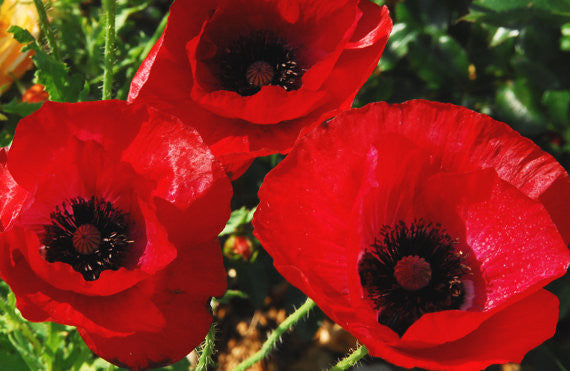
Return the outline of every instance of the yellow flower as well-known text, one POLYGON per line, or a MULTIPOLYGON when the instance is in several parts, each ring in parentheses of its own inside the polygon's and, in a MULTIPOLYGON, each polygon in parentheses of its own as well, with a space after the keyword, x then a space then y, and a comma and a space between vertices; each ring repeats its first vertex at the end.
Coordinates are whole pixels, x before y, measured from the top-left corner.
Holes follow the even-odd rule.
POLYGON ((0 95, 4 92, 15 79, 21 77, 26 71, 32 67, 31 52, 21 53, 22 45, 15 40, 12 35, 6 31, 13 25, 16 25, 26 29, 36 36, 39 32, 39 25, 37 12, 32 0, 4 0, 0 8, 0 95))

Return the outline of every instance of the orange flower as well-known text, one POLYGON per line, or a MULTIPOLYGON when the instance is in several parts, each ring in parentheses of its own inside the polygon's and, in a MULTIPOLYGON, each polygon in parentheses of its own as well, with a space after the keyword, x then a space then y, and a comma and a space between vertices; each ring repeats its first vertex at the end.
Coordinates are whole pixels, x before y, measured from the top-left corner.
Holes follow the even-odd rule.
POLYGON ((26 71, 32 67, 32 62, 30 52, 22 53, 20 45, 7 30, 13 25, 17 25, 30 31, 33 35, 37 35, 39 31, 38 15, 33 2, 30 0, 4 0, 0 8, 0 95, 4 92, 15 79, 21 77, 26 71))
POLYGON ((35 84, 26 90, 22 97, 22 101, 30 103, 36 103, 45 101, 49 99, 49 94, 45 90, 44 86, 40 84, 35 84))

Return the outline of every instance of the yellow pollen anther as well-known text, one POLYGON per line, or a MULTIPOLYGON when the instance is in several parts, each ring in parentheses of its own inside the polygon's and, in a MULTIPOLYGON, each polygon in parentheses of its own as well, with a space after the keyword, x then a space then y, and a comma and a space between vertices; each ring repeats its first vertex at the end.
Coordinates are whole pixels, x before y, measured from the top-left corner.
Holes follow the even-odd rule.
POLYGON ((73 233, 72 240, 75 250, 81 254, 86 255, 90 254, 94 252, 99 248, 101 241, 101 235, 98 229, 94 226, 90 224, 85 224, 78 227, 76 231, 73 233))
POLYGON ((270 84, 272 80, 274 75, 274 71, 272 67, 266 62, 262 61, 258 61, 251 64, 248 68, 246 72, 246 79, 250 85, 254 85, 260 87, 270 84))

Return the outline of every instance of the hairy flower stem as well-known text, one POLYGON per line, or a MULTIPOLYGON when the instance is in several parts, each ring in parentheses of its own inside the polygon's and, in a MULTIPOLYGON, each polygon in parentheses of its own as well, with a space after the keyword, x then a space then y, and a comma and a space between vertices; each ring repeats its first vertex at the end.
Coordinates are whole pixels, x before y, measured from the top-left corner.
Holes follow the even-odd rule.
POLYGON ((337 363, 335 366, 330 369, 330 371, 343 371, 348 369, 353 366, 361 359, 368 354, 368 349, 362 345, 351 354, 337 363))
POLYGON ((102 99, 105 100, 112 99, 113 64, 114 62, 115 40, 115 27, 116 5, 115 0, 103 0, 103 8, 105 15, 105 37, 104 60, 104 71, 103 84, 102 99))
POLYGON ((47 16, 46 10, 42 0, 34 0, 34 3, 37 10, 40 22, 41 29, 45 35, 50 49, 54 57, 57 61, 62 62, 62 57, 55 39, 53 30, 47 16))
POLYGON ((208 333, 201 348, 201 351, 198 363, 194 371, 206 371, 209 365, 214 364, 211 358, 214 351, 215 339, 215 331, 214 324, 212 324, 208 333))
POLYGON ((300 308, 290 315, 273 331, 257 353, 240 363, 233 371, 244 371, 267 356, 274 347, 276 343, 285 332, 298 322, 315 307, 315 303, 308 297, 306 301, 300 308))

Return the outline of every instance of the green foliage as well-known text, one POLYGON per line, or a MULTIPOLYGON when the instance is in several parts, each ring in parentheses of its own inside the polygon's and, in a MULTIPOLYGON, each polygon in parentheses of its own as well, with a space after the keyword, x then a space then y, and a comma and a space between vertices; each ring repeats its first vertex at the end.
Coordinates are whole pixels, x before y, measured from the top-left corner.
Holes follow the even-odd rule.
POLYGON ((570 23, 564 23, 561 28, 561 32, 562 36, 560 40, 560 49, 564 51, 570 51, 570 23))
POLYGON ((225 227, 219 235, 220 237, 234 233, 240 232, 244 227, 246 225, 252 221, 254 212, 255 212, 256 208, 250 210, 245 207, 239 208, 241 209, 233 210, 227 223, 225 227))
POLYGON ((12 26, 8 31, 13 34, 15 39, 26 46, 21 50, 25 51, 32 50, 36 53, 32 58, 36 67, 36 82, 45 86, 46 90, 49 94, 52 101, 65 102, 75 102, 80 100, 86 93, 82 77, 79 73, 71 75, 69 70, 66 65, 44 51, 38 44, 34 38, 28 31, 17 26, 12 26))
MULTIPOLYGON (((58 1, 53 3, 54 12, 58 12, 58 17, 54 17, 52 25, 58 32, 60 46, 63 58, 73 71, 85 77, 89 94, 84 100, 90 100, 101 99, 100 90, 103 80, 105 32, 103 22, 105 18, 103 11, 99 6, 87 5, 83 1, 70 0, 62 2, 58 1)), ((115 57, 113 89, 115 98, 126 99, 131 79, 149 50, 154 40, 155 29, 166 12, 166 6, 159 7, 151 6, 151 0, 137 0, 133 1, 116 0, 116 20, 115 24, 117 35, 115 57)))
POLYGON ((553 22, 558 23, 570 21, 570 0, 535 0, 531 1, 525 0, 475 0, 472 5, 470 14, 464 19, 474 21, 485 22, 500 26, 508 24, 511 25, 523 25, 527 22, 533 19, 538 18, 546 22, 553 22))
POLYGON ((15 114, 21 117, 24 117, 34 112, 40 108, 43 103, 30 103, 18 101, 15 97, 9 102, 5 104, 0 105, 0 111, 11 114, 15 114))

